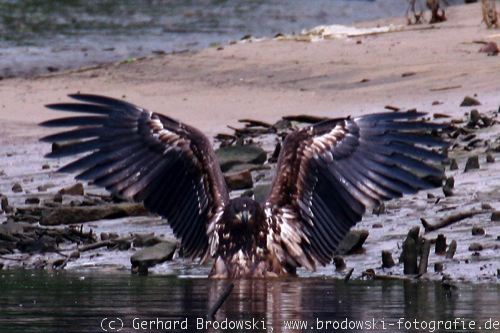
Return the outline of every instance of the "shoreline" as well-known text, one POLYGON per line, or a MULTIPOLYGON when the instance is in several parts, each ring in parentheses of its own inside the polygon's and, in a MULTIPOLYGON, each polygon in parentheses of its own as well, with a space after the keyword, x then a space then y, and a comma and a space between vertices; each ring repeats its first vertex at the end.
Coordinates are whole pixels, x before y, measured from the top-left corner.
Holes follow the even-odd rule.
MULTIPOLYGON (((6 173, 0 177, 0 193, 7 195, 15 205, 22 207, 24 199, 34 195, 49 199, 61 188, 75 183, 71 175, 53 175, 52 171, 62 162, 44 160, 42 155, 50 150, 49 145, 37 142, 39 137, 53 131, 36 126, 40 122, 63 114, 44 109, 43 104, 68 101, 66 94, 78 92, 103 94, 121 98, 155 112, 160 112, 196 127, 212 139, 217 133, 233 133, 228 126, 243 127, 238 120, 248 118, 275 124, 282 116, 303 114, 324 117, 338 117, 384 111, 386 106, 430 112, 429 117, 445 114, 448 120, 462 121, 465 133, 456 139, 460 149, 452 153, 459 166, 458 170, 446 172, 455 178, 455 196, 444 197, 441 188, 387 203, 387 213, 380 215, 368 214, 356 228, 370 230, 364 253, 346 256, 348 267, 356 267, 356 276, 369 267, 380 273, 380 250, 392 249, 396 251, 411 226, 421 226, 420 218, 435 221, 447 215, 489 204, 492 212, 500 208, 500 159, 499 151, 493 151, 496 163, 485 163, 486 150, 500 137, 499 113, 500 99, 500 57, 478 52, 482 41, 500 41, 498 30, 487 30, 480 22, 480 4, 449 7, 447 23, 405 27, 399 31, 312 42, 274 39, 225 45, 193 52, 155 56, 131 62, 123 62, 34 78, 15 78, 0 80, 0 137, 2 160, 0 167, 6 173), (470 129, 465 128, 473 109, 496 121, 496 125, 470 129), (481 170, 464 174, 465 161, 473 155, 479 156, 481 170), (471 107, 459 107, 465 96, 475 97, 482 104, 471 107), (472 134, 484 145, 470 148, 465 137, 472 134), (46 193, 37 193, 36 187, 47 182, 55 183, 46 193), (16 181, 26 189, 20 193, 12 193, 11 188, 16 181), (48 163, 48 170, 41 168, 48 163)), ((489 212, 467 219, 450 228, 427 232, 423 236, 435 239, 440 232, 460 240, 456 260, 447 262, 445 273, 466 281, 495 281, 500 255, 500 224, 491 220, 489 212), (479 257, 467 248, 473 241, 488 244, 479 257), (483 238, 471 235, 469 230, 478 224, 487 231, 483 238), (464 272, 464 266, 475 273, 464 272), (486 270, 479 268, 490 264, 486 270)), ((99 232, 109 232, 121 222, 132 222, 126 219, 111 223, 107 221, 92 222, 83 226, 99 232)), ((108 254, 99 260, 101 269, 106 269, 106 260, 116 259, 115 264, 122 266, 129 261, 130 252, 125 251, 116 258, 108 254)), ((356 25, 360 27, 404 24, 405 18, 392 18, 356 25)), ((140 229, 161 233, 166 224, 156 221, 138 225, 140 229)), ((320 269, 317 274, 340 277, 344 274, 330 265, 320 269)), ((398 276, 402 276, 401 266, 389 271, 398 276)), ((162 265, 159 272, 169 272, 168 265, 162 265)), ((431 257, 430 264, 436 263, 440 258, 431 257)), ((67 269, 77 269, 78 264, 74 263, 67 269)), ((0 213, 0 223, 7 217, 0 213)))

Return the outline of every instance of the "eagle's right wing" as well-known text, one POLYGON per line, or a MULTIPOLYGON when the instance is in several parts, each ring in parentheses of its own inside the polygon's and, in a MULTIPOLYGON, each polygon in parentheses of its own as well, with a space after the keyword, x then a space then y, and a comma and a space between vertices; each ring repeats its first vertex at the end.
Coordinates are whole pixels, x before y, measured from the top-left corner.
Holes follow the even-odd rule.
POLYGON ((437 186, 428 177, 442 179, 445 173, 439 165, 447 156, 433 149, 446 147, 447 143, 430 135, 429 131, 443 129, 444 125, 426 122, 420 119, 425 113, 413 112, 397 112, 373 114, 353 118, 331 119, 302 129, 288 135, 284 143, 278 162, 277 171, 270 194, 266 202, 266 214, 272 231, 269 235, 268 241, 281 262, 291 266, 303 266, 313 271, 316 263, 326 264, 331 261, 340 242, 354 224, 360 221, 366 209, 406 193, 412 193, 437 186))
MULTIPOLYGON (((58 158, 87 152, 91 153, 62 167, 59 171, 66 172, 83 171, 75 178, 90 181, 97 185, 104 187, 112 193, 143 203, 148 210, 167 218, 176 236, 180 238, 186 255, 193 257, 202 257, 208 253, 209 246, 209 238, 214 237, 214 226, 220 218, 229 198, 224 179, 209 140, 197 130, 161 114, 150 112, 127 102, 96 95, 76 94, 69 96, 84 103, 64 103, 47 105, 53 110, 83 113, 87 115, 49 120, 40 125, 48 127, 58 127, 77 126, 75 129, 47 136, 41 140, 49 142, 58 142, 82 140, 65 146, 48 154, 47 157, 58 158)), ((215 237, 210 243, 215 246, 215 237)))

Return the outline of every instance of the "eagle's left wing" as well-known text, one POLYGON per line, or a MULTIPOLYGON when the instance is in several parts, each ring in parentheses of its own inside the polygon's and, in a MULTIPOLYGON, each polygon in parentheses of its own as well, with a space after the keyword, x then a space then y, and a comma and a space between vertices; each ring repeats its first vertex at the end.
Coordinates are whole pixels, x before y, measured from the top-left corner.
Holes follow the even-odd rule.
POLYGON ((59 158, 84 153, 89 153, 62 167, 58 171, 67 172, 80 171, 76 179, 87 180, 105 188, 112 193, 143 203, 148 210, 167 218, 176 236, 180 238, 186 255, 192 257, 203 257, 214 250, 208 247, 217 247, 217 238, 214 229, 229 199, 227 188, 214 152, 208 139, 198 130, 164 115, 149 111, 124 101, 102 96, 86 94, 69 95, 82 103, 63 103, 48 105, 53 110, 82 113, 83 115, 49 120, 40 125, 48 127, 77 127, 70 130, 47 136, 41 140, 48 142, 59 142, 74 141, 50 153, 47 157, 59 158))
POLYGON ((331 261, 339 243, 353 225, 360 221, 366 209, 406 193, 414 193, 422 189, 428 189, 436 186, 430 179, 443 179, 444 173, 442 169, 433 165, 444 160, 447 156, 432 149, 447 146, 445 142, 428 134, 431 130, 442 129, 444 125, 431 123, 420 120, 424 113, 416 112, 397 112, 373 114, 359 117, 327 120, 292 133, 285 140, 278 162, 276 175, 265 205, 267 218, 271 231, 268 237, 268 244, 283 264, 294 267, 303 266, 314 271, 316 262, 325 265, 331 261))

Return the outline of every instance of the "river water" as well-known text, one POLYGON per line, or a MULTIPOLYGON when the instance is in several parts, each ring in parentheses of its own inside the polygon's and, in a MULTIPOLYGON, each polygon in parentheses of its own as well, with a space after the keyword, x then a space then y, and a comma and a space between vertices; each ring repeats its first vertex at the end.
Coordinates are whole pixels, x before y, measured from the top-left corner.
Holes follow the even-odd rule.
MULTIPOLYGON (((245 35, 273 37, 276 33, 292 33, 323 24, 346 24, 392 16, 403 16, 407 7, 407 0, 310 0, 306 1, 292 0, 162 0, 125 1, 113 0, 90 1, 82 0, 63 1, 59 0, 31 1, 17 0, 0 0, 0 77, 23 76, 48 73, 74 67, 87 66, 165 52, 194 50, 238 39, 245 35)), ((447 0, 451 4, 462 4, 464 0, 447 0)))
MULTIPOLYGON (((500 284, 459 284, 456 290, 443 287, 442 283, 423 283, 396 281, 345 281, 325 278, 291 278, 278 280, 236 280, 234 290, 215 316, 221 326, 227 318, 227 325, 237 325, 237 321, 255 324, 251 329, 242 330, 230 329, 225 331, 262 332, 453 332, 500 332, 500 284), (286 325, 307 325, 308 329, 287 329, 286 325), (343 324, 352 328, 334 330, 332 326, 343 324), (438 321, 452 329, 437 329, 438 321), (491 329, 496 324, 498 329, 491 329)), ((166 328, 176 320, 187 325, 171 331, 199 332, 212 331, 205 320, 209 309, 227 282, 192 277, 186 278, 171 276, 135 276, 127 274, 111 274, 80 272, 5 271, 0 273, 0 332, 102 332, 106 328, 124 325, 121 332, 168 332, 166 328), (143 324, 146 329, 138 328, 143 321, 153 321, 153 326, 148 322, 143 324)))

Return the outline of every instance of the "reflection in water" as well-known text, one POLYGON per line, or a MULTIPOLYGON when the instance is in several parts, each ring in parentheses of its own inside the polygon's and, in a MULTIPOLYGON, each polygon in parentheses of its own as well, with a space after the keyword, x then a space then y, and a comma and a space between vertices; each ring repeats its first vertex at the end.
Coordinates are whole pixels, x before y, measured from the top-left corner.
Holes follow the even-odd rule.
MULTIPOLYGON (((265 326, 270 333, 272 327, 274 332, 308 332, 319 323, 325 328, 327 321, 364 321, 364 326, 375 321, 377 327, 369 332, 396 332, 400 318, 410 321, 419 320, 452 320, 459 318, 483 324, 490 319, 500 321, 500 285, 460 285, 459 290, 450 292, 437 283, 417 283, 394 281, 375 282, 352 281, 347 284, 339 280, 316 278, 292 278, 271 280, 237 280, 232 293, 216 315, 216 319, 222 323, 226 318, 234 323, 238 321, 256 322, 256 330, 249 328, 245 332, 262 332, 265 326), (307 321, 306 328, 287 329, 283 326, 297 320, 307 321), (382 321, 386 324, 384 331, 382 321)), ((156 330, 156 326, 141 331, 133 327, 141 320, 159 320, 165 323, 175 320, 188 320, 188 332, 195 332, 203 317, 203 326, 207 328, 205 318, 208 309, 228 281, 201 279, 180 279, 176 277, 158 276, 141 277, 127 275, 61 272, 56 274, 43 272, 7 271, 0 274, 0 332, 99 332, 102 318, 122 318, 124 325, 122 332, 166 332, 166 329, 156 330)), ((418 330, 413 328, 404 332, 431 332, 432 330, 418 330)), ((359 329, 343 330, 343 332, 364 331, 359 329)), ((451 330, 455 332, 467 332, 471 330, 451 330)), ((318 331, 334 331, 330 325, 329 330, 313 330, 318 331)), ((223 331, 208 328, 210 332, 223 331)))

